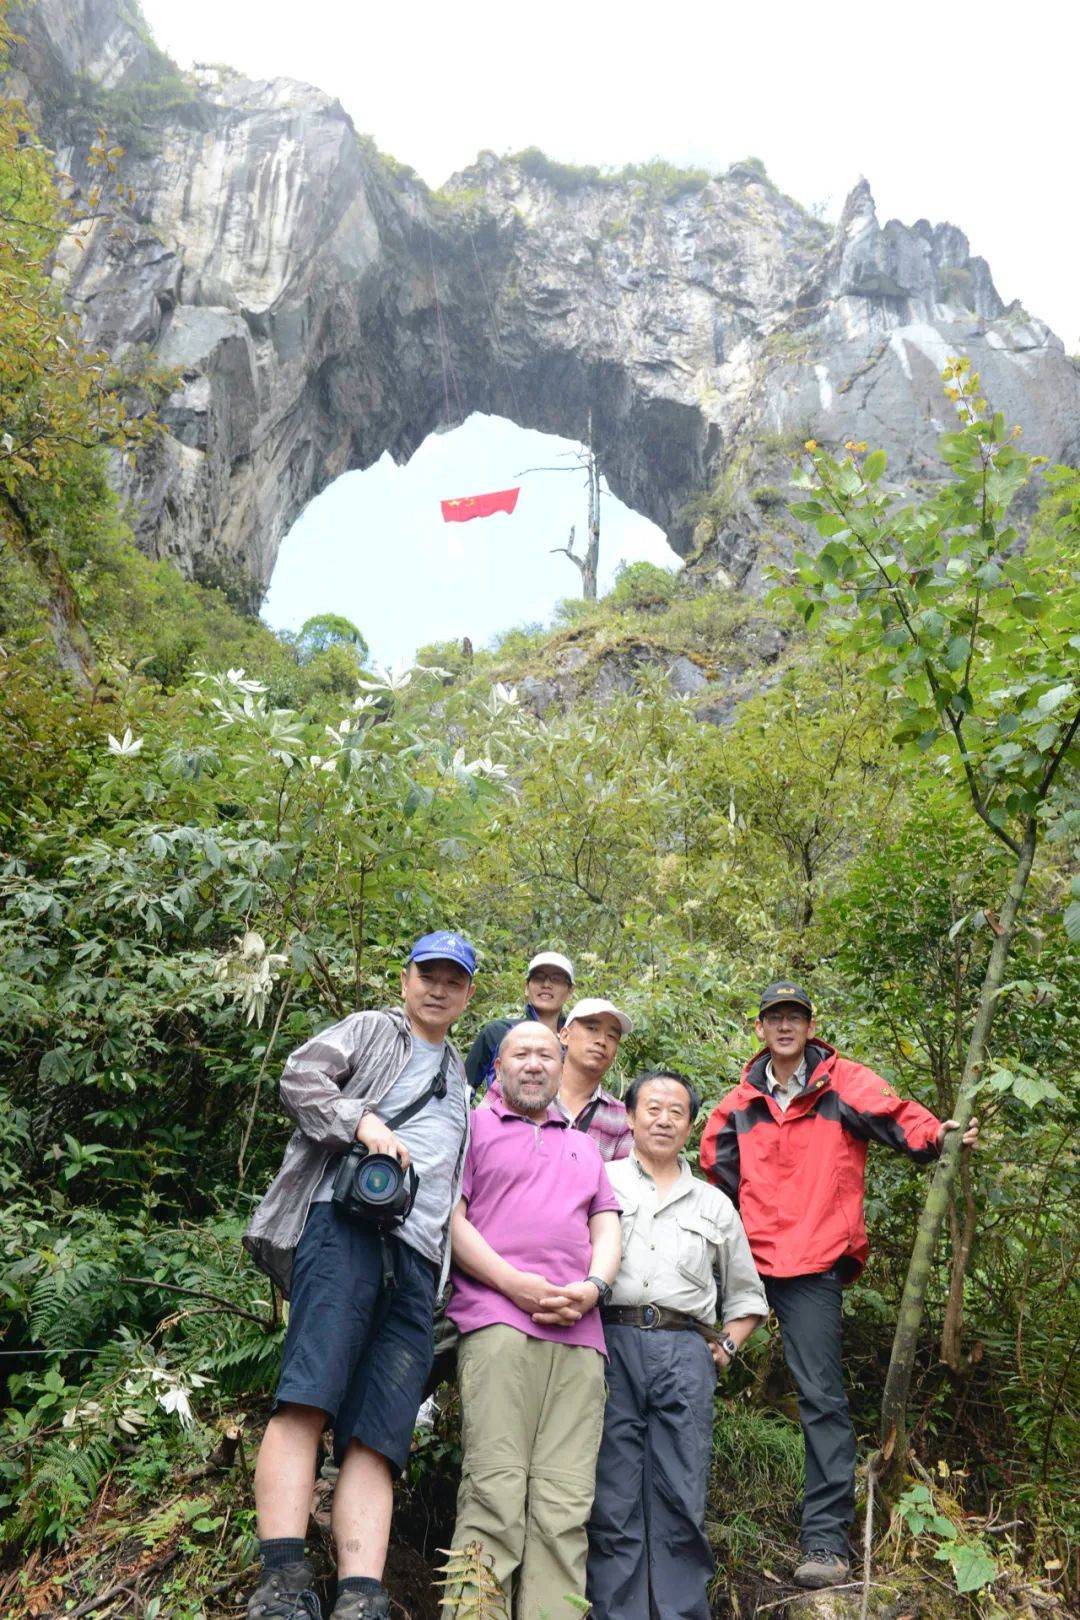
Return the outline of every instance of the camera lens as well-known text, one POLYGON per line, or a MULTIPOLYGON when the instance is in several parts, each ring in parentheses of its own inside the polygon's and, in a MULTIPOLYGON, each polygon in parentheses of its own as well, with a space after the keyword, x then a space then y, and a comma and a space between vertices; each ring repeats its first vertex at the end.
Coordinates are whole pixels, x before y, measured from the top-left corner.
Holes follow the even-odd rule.
POLYGON ((378 1155, 362 1165, 357 1180, 357 1191, 363 1199, 374 1204, 385 1204, 394 1198, 402 1184, 402 1173, 396 1161, 386 1156, 378 1155))

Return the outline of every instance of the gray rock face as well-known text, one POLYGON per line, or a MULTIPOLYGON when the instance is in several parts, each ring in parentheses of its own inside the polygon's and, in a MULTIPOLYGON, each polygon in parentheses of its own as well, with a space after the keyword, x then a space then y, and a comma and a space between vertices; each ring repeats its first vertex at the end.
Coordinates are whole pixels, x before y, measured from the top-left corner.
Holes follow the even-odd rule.
POLYGON ((700 666, 684 655, 679 655, 670 666, 667 672, 667 684, 673 692, 681 696, 694 696, 708 686, 708 677, 700 666))
POLYGON ((287 79, 262 83, 208 68, 181 82, 140 25, 132 0, 39 0, 19 23, 27 37, 14 73, 77 187, 91 187, 83 156, 100 120, 129 148, 122 169, 138 200, 122 238, 102 222, 83 253, 66 243, 56 269, 90 334, 118 356, 143 345, 179 375, 162 413, 167 432, 131 472, 118 473, 143 547, 202 577, 247 579, 256 597, 269 580, 282 536, 310 498, 343 471, 372 464, 384 451, 406 460, 431 431, 477 410, 580 439, 591 410, 595 445, 612 490, 663 527, 678 553, 698 552, 711 577, 754 586, 761 568, 791 545, 784 513, 790 449, 808 435, 828 444, 854 436, 885 447, 898 480, 927 476, 946 417, 938 372, 950 353, 968 353, 995 405, 1024 427, 1027 445, 1058 461, 1080 454, 1080 373, 1045 325, 1000 302, 988 269, 953 226, 879 224, 867 185, 856 187, 834 232, 780 193, 753 164, 705 182, 647 172, 617 179, 561 169, 534 154, 499 160, 489 153, 435 194, 357 135, 339 104, 287 79), (702 508, 700 496, 720 479, 725 498, 702 508))
POLYGON ((604 708, 623 695, 643 693, 661 677, 670 692, 687 700, 690 712, 703 723, 728 725, 744 701, 774 685, 782 676, 782 657, 789 645, 789 635, 776 623, 752 611, 715 644, 709 657, 673 653, 654 641, 627 635, 613 644, 583 628, 548 650, 543 670, 517 679, 516 686, 522 705, 539 718, 570 708, 584 700, 596 708, 604 708))

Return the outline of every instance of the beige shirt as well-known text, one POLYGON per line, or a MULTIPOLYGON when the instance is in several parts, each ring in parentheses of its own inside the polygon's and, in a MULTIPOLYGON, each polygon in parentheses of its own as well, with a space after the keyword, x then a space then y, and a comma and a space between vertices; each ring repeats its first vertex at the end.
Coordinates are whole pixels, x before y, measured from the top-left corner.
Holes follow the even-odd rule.
POLYGON ((779 1081, 774 1074, 771 1057, 766 1065, 765 1076, 766 1082, 774 1099, 782 1111, 786 1112, 786 1108, 796 1095, 805 1088, 807 1077, 806 1059, 804 1055, 796 1069, 786 1082, 779 1081))
POLYGON ((739 1215, 724 1192, 693 1176, 688 1161, 681 1157, 679 1177, 663 1197, 633 1151, 628 1158, 606 1165, 609 1179, 622 1206, 622 1260, 613 1288, 611 1304, 629 1306, 651 1304, 685 1312, 712 1326, 718 1318, 718 1294, 721 1305, 719 1319, 726 1322, 747 1315, 768 1315, 768 1306, 739 1215))

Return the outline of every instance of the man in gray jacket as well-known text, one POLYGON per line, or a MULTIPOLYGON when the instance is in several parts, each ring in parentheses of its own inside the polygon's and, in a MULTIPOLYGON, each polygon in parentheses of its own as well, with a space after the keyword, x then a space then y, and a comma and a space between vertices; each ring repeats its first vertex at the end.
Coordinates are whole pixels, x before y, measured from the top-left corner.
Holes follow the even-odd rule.
POLYGON ((331 1521, 337 1549, 338 1591, 332 1620, 381 1620, 391 1612, 381 1580, 390 1530, 393 1478, 403 1470, 433 1354, 433 1309, 448 1270, 450 1214, 459 1197, 469 1121, 468 1088, 463 1065, 447 1034, 472 997, 475 951, 460 935, 441 931, 418 940, 402 972, 403 1010, 357 1012, 303 1045, 288 1058, 281 1084, 282 1105, 297 1125, 280 1169, 243 1239, 256 1261, 290 1298, 289 1324, 275 1406, 260 1451, 254 1479, 262 1576, 247 1609, 251 1620, 316 1620, 320 1613, 304 1545, 319 1438, 330 1424, 339 1471, 331 1521), (415 1169, 419 1179, 414 1202, 403 1223, 387 1238, 367 1221, 349 1217, 332 1202, 335 1174, 354 1141, 415 1169), (414 1106, 395 1132, 386 1124, 414 1106))
POLYGON ((694 1086, 674 1070, 654 1070, 633 1080, 624 1098, 634 1143, 629 1156, 607 1166, 610 1182, 622 1206, 622 1260, 609 1297, 601 1307, 608 1353, 608 1393, 590 1524, 587 1593, 595 1620, 709 1620, 708 1585, 715 1571, 704 1524, 711 1453, 716 1369, 726 1367, 769 1309, 740 1219, 726 1195, 694 1176, 682 1152, 700 1104, 694 1086))

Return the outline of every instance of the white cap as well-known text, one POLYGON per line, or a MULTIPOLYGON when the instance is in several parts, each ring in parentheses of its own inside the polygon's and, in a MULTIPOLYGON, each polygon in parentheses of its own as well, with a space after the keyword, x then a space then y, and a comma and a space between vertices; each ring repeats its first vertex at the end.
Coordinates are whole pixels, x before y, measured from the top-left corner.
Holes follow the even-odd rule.
POLYGON ((592 1017, 604 1014, 612 1016, 618 1020, 623 1035, 631 1034, 633 1027, 631 1019, 610 1001, 603 998, 585 998, 577 1003, 567 1017, 564 1029, 576 1019, 592 1017))
POLYGON ((526 976, 527 980, 541 967, 548 966, 555 968, 564 973, 573 985, 574 973, 572 964, 569 958, 559 953, 551 951, 543 951, 534 956, 529 963, 526 976))

